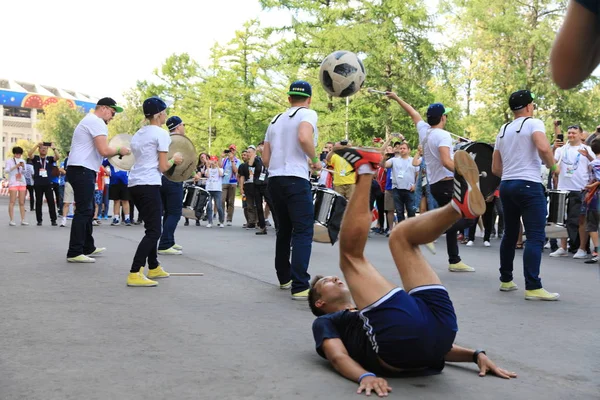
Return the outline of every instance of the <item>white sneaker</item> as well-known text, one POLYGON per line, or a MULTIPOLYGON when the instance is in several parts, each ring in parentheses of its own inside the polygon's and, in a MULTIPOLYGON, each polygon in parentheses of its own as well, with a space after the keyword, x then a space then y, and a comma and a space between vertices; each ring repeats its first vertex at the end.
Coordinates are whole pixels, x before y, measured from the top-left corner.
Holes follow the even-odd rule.
POLYGON ((9 224, 11 226, 16 226, 16 223, 14 221, 10 221, 9 224))
POLYGON ((474 246, 474 241, 468 241, 466 245, 467 247, 471 247, 474 246))
MULTIPOLYGON (((232 222, 228 221, 227 224, 227 226, 232 226, 232 222)), ((222 226, 224 224, 220 224, 222 228, 222 226)))
POLYGON ((544 249, 550 249, 551 247, 550 241, 549 241, 544 245, 544 249))
POLYGON ((23 220, 21 222, 22 227, 23 226, 28 226, 29 224, 27 221, 23 220))
POLYGON ((206 228, 212 228, 212 223, 211 225, 210 223, 206 225, 206 228))
POLYGON ((587 259, 588 257, 587 253, 585 250, 579 249, 578 250, 574 256, 572 257, 575 259, 587 259))
POLYGON ((99 224, 97 220, 93 220, 92 223, 93 226, 99 226, 99 224))
POLYGON ((490 247, 491 245, 492 244, 488 241, 484 241, 484 246, 486 247, 490 247))
POLYGON ((60 226, 61 227, 66 227, 66 220, 67 220, 65 216, 61 221, 60 226))
POLYGON ((564 249, 560 247, 557 250, 551 253, 550 252, 550 257, 566 257, 568 254, 568 252, 564 249))
POLYGON ((219 228, 224 228, 224 224, 220 223, 218 225, 219 228))

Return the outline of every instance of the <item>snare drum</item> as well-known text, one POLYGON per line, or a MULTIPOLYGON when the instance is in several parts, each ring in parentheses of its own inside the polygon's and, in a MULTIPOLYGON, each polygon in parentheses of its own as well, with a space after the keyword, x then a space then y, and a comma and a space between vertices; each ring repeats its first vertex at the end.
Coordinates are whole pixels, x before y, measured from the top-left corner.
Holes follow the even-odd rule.
POLYGON ((549 190, 549 199, 548 216, 545 230, 547 238, 564 238, 568 236, 566 228, 567 213, 568 207, 568 197, 569 191, 549 190))
POLYGON ((313 192, 314 206, 314 216, 315 222, 313 240, 317 242, 334 244, 337 240, 347 202, 345 198, 336 192, 330 189, 320 188, 315 188, 313 192))
POLYGON ((493 174, 492 173, 492 164, 493 152, 494 150, 492 146, 485 143, 475 142, 466 142, 457 146, 457 150, 463 150, 469 153, 474 160, 480 172, 480 189, 484 197, 486 198, 493 194, 500 184, 501 179, 493 174))
POLYGON ((184 217, 193 219, 202 217, 206 207, 210 198, 210 194, 203 188, 193 185, 186 185, 183 190, 184 190, 182 209, 182 214, 184 217))

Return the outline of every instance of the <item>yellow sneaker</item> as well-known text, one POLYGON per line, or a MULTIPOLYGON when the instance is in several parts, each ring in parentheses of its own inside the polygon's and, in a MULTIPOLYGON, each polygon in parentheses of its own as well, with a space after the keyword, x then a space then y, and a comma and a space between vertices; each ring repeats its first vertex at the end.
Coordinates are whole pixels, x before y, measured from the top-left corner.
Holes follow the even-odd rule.
POLYGON ((309 289, 306 290, 301 292, 295 293, 292 294, 291 297, 293 300, 306 300, 308 299, 309 289))
POLYGON ((518 289, 518 286, 512 281, 508 282, 501 282, 501 284, 499 290, 505 292, 513 291, 518 289))
POLYGON ((139 273, 141 276, 145 276, 144 272, 144 268, 146 267, 141 267, 139 271, 139 273))
POLYGON ((147 276, 148 278, 153 279, 163 278, 167 278, 171 275, 160 266, 156 267, 158 268, 153 269, 149 269, 147 276))
POLYGON ((435 246, 433 242, 431 242, 424 245, 434 256, 436 254, 436 250, 435 246))
POLYGON ((92 257, 98 256, 106 251, 106 248, 101 247, 97 247, 91 254, 87 254, 87 256, 92 257))
POLYGON ((180 250, 176 250, 174 246, 173 247, 166 249, 157 251, 159 255, 181 255, 182 253, 182 251, 180 250))
POLYGON ((290 280, 290 281, 284 284, 280 284, 280 286, 279 286, 281 290, 286 290, 291 288, 292 286, 292 280, 290 280))
POLYGON ((81 255, 74 257, 67 258, 67 261, 71 263, 95 263, 95 259, 82 254, 83 255, 81 255))
POLYGON ((174 244, 172 247, 173 249, 181 251, 182 249, 183 251, 183 246, 182 246, 178 244, 174 244))
POLYGON ((449 264, 449 271, 454 272, 475 272, 475 269, 469 266, 463 262, 461 260, 461 262, 453 264, 449 264))
POLYGON ((559 293, 551 293, 542 288, 534 290, 525 290, 525 300, 537 300, 550 301, 554 301, 558 300, 560 296, 559 293))
POLYGON ((138 272, 139 273, 129 273, 127 280, 127 286, 134 287, 153 287, 158 285, 158 283, 147 278, 142 274, 138 272))

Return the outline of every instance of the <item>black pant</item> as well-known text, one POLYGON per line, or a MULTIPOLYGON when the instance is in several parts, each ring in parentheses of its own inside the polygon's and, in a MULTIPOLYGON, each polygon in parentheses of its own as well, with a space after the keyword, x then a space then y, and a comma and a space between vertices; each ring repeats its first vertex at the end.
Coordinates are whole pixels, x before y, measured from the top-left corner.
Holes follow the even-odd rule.
POLYGON ((26 186, 29 193, 30 201, 30 211, 33 211, 35 208, 35 197, 34 186, 32 185, 28 185, 26 186))
MULTIPOLYGON (((135 205, 133 201, 134 200, 129 200, 130 210, 130 219, 132 222, 135 221, 134 212, 135 214, 135 205)), ((123 217, 124 219, 124 216, 123 217)))
POLYGON ((579 191, 570 191, 568 195, 567 222, 567 230, 569 241, 569 249, 574 252, 579 249, 580 244, 579 229, 579 220, 581 213, 582 197, 582 193, 579 191))
MULTIPOLYGON (((495 210, 495 203, 496 198, 491 202, 486 202, 486 210, 483 216, 484 232, 484 241, 489 241, 491 236, 494 225, 496 215, 495 210)), ((502 232, 500 226, 501 226, 499 222, 499 235, 502 232)))
POLYGON ((36 214, 37 222, 41 224, 42 220, 43 195, 46 197, 48 207, 51 221, 55 223, 57 219, 56 208, 52 187, 49 183, 48 185, 34 185, 35 196, 36 200, 36 214))
POLYGON ((58 183, 51 183, 52 189, 54 193, 56 201, 57 210, 59 215, 62 215, 63 201, 63 197, 60 192, 60 187, 58 183))
POLYGON ((373 209, 373 205, 375 202, 378 212, 378 221, 380 229, 382 230, 384 229, 385 219, 384 201, 385 197, 384 193, 381 189, 379 183, 375 180, 373 180, 370 193, 370 206, 371 212, 373 209))
POLYGON ((71 227, 69 247, 67 255, 68 258, 75 257, 82 255, 88 255, 94 252, 96 248, 94 244, 92 223, 94 212, 94 195, 96 172, 87 168, 79 166, 70 166, 67 171, 67 178, 73 189, 74 197, 74 201, 76 205, 71 227))
POLYGON ((254 198, 257 216, 258 218, 258 224, 261 229, 266 229, 263 204, 263 198, 269 207, 273 216, 275 228, 277 231, 278 223, 276 213, 272 210, 274 210, 269 192, 268 192, 266 184, 262 184, 258 185, 254 184, 254 198))
POLYGON ((160 191, 160 185, 140 185, 129 188, 131 198, 138 210, 140 218, 144 221, 145 235, 140 242, 134 257, 130 272, 136 273, 148 263, 149 269, 156 269, 159 265, 157 254, 157 245, 161 235, 162 201, 160 191))
MULTIPOLYGON (((457 234, 459 230, 464 229, 473 221, 470 220, 461 219, 449 228, 446 232, 446 236, 447 250, 450 264, 455 264, 461 262, 458 245, 457 234)), ((430 185, 431 194, 434 198, 440 207, 444 206, 452 201, 454 186, 454 180, 443 180, 430 185)))

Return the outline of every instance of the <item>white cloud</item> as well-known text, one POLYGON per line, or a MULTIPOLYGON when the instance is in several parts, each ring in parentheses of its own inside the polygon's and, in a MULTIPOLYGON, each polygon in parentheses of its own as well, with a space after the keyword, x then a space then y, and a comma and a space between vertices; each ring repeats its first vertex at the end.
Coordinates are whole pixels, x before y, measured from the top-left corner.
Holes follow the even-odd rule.
POLYGON ((75 90, 98 97, 109 96, 120 98, 124 91, 135 85, 136 81, 150 78, 154 69, 160 66, 170 54, 187 52, 200 63, 206 63, 214 42, 225 43, 234 37, 235 31, 241 29, 244 22, 252 18, 258 18, 264 26, 289 22, 287 13, 262 12, 257 0, 203 0, 195 2, 182 0, 159 1, 155 0, 105 0, 97 2, 89 2, 77 0, 30 0, 25 2, 12 1, 2 5, 2 27, 4 32, 0 60, 0 78, 12 79, 49 85, 75 90))

